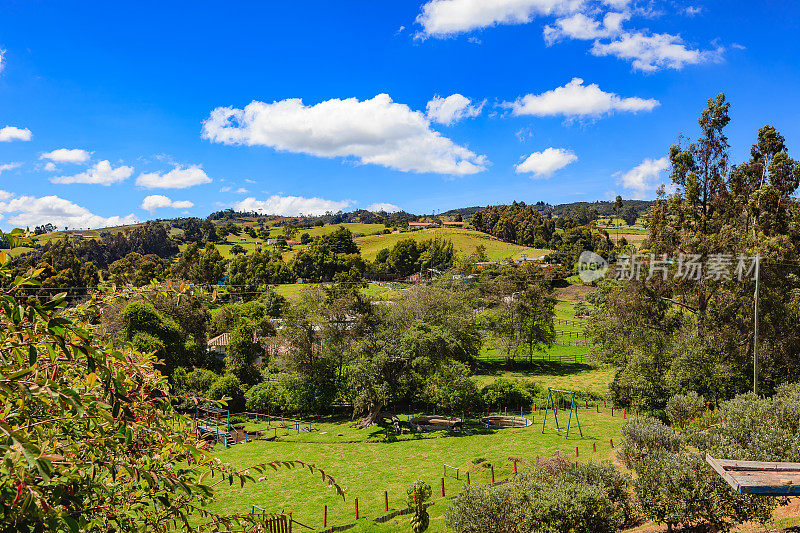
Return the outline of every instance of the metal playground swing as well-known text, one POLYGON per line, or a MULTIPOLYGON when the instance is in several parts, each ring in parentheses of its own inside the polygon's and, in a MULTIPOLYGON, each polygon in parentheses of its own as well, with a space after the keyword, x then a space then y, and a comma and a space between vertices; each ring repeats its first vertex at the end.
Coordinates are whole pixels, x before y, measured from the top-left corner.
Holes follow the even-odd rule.
POLYGON ((565 438, 568 438, 574 411, 575 420, 581 437, 582 437, 582 431, 578 417, 577 404, 575 398, 575 392, 571 391, 548 388, 548 397, 544 415, 543 418, 543 425, 542 434, 545 430, 548 410, 552 409, 553 415, 555 422, 557 432, 564 431, 559 427, 558 418, 558 407, 554 400, 553 393, 568 395, 570 396, 570 410, 568 423, 565 429, 565 438))

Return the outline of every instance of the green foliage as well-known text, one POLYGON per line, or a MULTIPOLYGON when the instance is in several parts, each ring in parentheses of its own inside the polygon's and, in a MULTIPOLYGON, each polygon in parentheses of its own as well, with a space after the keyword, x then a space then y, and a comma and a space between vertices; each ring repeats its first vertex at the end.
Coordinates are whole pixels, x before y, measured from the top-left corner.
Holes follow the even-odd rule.
POLYGON ((706 403, 704 398, 693 391, 686 394, 676 394, 669 399, 666 406, 666 415, 672 424, 682 429, 686 427, 691 420, 702 415, 706 409, 706 403))
POLYGON ((227 374, 216 379, 209 388, 206 395, 209 400, 222 400, 226 398, 227 406, 228 410, 233 413, 242 411, 245 403, 243 387, 241 382, 235 375, 227 374))
POLYGON ((473 408, 481 404, 481 397, 476 384, 470 377, 470 371, 468 366, 458 361, 450 361, 441 364, 428 380, 425 386, 425 394, 429 401, 435 405, 456 411, 465 411, 473 408))
POLYGON ((226 372, 235 376, 245 383, 254 383, 259 377, 254 365, 258 357, 266 358, 266 350, 259 344, 254 325, 246 322, 243 322, 231 333, 225 356, 225 364, 226 372))
POLYGON ((534 398, 541 395, 543 391, 538 385, 532 382, 523 380, 500 378, 482 389, 481 394, 484 404, 488 407, 493 407, 530 408, 534 398))
POLYGON ((669 428, 652 418, 634 417, 624 423, 622 448, 618 452, 619 458, 636 472, 635 490, 645 516, 659 523, 688 525, 704 524, 716 531, 729 531, 735 525, 745 521, 757 520, 763 523, 771 517, 771 511, 777 504, 774 499, 740 494, 730 488, 727 484, 704 460, 704 455, 683 450, 683 439, 673 434, 669 428))
POLYGON ((555 225, 552 219, 547 219, 533 206, 527 205, 523 202, 515 202, 510 205, 490 206, 476 212, 471 221, 472 226, 476 229, 492 235, 504 241, 539 248, 546 248, 555 232, 555 225))
POLYGON ((228 264, 228 278, 229 290, 232 295, 247 300, 251 300, 260 292, 265 290, 269 284, 279 284, 292 282, 295 277, 278 251, 264 251, 258 249, 253 253, 234 257, 228 264))
MULTIPOLYGON (((223 529, 248 529, 264 522, 260 516, 230 517, 209 512, 206 507, 214 497, 214 486, 224 479, 226 483, 251 482, 266 469, 280 464, 253 465, 245 474, 227 466, 202 450, 188 419, 172 410, 172 396, 165 377, 156 370, 154 357, 135 351, 125 342, 112 343, 95 334, 93 325, 82 322, 82 317, 96 315, 98 301, 67 308, 63 297, 42 304, 18 299, 7 289, 0 291, 0 332, 5 348, 0 354, 1 404, 8 406, 0 426, 6 435, 0 442, 0 495, 4 503, 0 521, 0 530, 13 532, 64 531, 217 531, 223 529)), ((6 287, 19 287, 37 283, 23 276, 14 280, 5 266, 0 272, 6 287)), ((306 466, 297 461, 291 466, 306 466)))
POLYGON ((116 261, 109 266, 109 278, 111 282, 119 286, 126 285, 130 285, 137 287, 149 284, 153 280, 160 281, 164 279, 169 270, 169 263, 155 254, 142 255, 135 252, 131 252, 123 258, 116 261))
POLYGON ((730 531, 735 525, 747 521, 758 521, 765 524, 769 519, 776 504, 773 498, 743 495, 731 489, 727 484, 704 460, 700 455, 692 453, 671 453, 664 451, 656 451, 641 458, 635 465, 637 479, 635 490, 645 516, 659 523, 687 525, 706 524, 714 531, 730 531))
POLYGON ((459 533, 476 533, 486 531, 517 533, 535 532, 540 533, 575 533, 587 531, 606 533, 618 531, 630 519, 630 495, 628 491, 629 480, 612 465, 587 464, 576 467, 564 459, 544 462, 531 471, 523 471, 508 484, 495 487, 466 486, 458 496, 446 514, 447 524, 459 533))
POLYGON ((273 413, 279 410, 283 407, 284 403, 281 386, 274 382, 261 382, 248 389, 244 396, 245 402, 245 410, 249 412, 268 413, 273 413))
POLYGON ((415 507, 415 513, 411 520, 412 531, 415 533, 421 533, 428 529, 429 521, 429 516, 425 506, 425 502, 430 499, 432 492, 431 486, 421 480, 416 480, 407 490, 407 495, 408 507, 415 507))
POLYGON ((191 364, 187 355, 187 351, 182 339, 180 329, 174 320, 165 316, 151 305, 142 301, 136 301, 129 303, 120 316, 124 328, 120 333, 124 340, 133 342, 142 351, 155 352, 156 357, 163 361, 166 372, 170 374, 175 367, 191 364))
POLYGON ((186 381, 188 392, 198 395, 204 395, 215 381, 220 377, 219 375, 210 370, 202 368, 196 368, 187 374, 186 381))
POLYGON ((800 462, 800 384, 789 384, 779 388, 778 392, 771 398, 760 398, 750 393, 743 394, 722 404, 719 411, 723 423, 715 426, 702 433, 692 435, 693 444, 717 457, 746 460, 800 462))
POLYGON ((683 447, 683 440, 681 436, 674 433, 672 429, 666 426, 660 421, 652 417, 634 416, 626 420, 622 428, 623 440, 616 454, 628 468, 632 468, 642 458, 656 451, 679 452, 683 447))

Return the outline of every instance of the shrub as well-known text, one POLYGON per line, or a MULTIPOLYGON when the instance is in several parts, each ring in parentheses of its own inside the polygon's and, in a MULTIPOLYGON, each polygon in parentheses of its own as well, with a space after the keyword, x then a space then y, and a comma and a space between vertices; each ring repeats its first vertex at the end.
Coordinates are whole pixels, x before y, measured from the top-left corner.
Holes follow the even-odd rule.
POLYGON ((209 370, 200 368, 196 368, 189 372, 186 381, 188 392, 196 394, 205 394, 211 386, 219 377, 217 374, 209 370))
POLYGON ((271 382, 262 382, 251 387, 244 395, 245 403, 245 409, 250 412, 269 413, 274 413, 282 407, 283 401, 282 392, 278 384, 271 382))
POLYGON ((227 404, 229 412, 242 412, 244 405, 244 395, 241 383, 237 377, 231 374, 227 374, 218 378, 211 386, 207 393, 207 397, 212 400, 220 400, 224 397, 228 397, 227 404))
POLYGON ((446 364, 442 364, 428 380, 425 387, 425 394, 432 403, 438 406, 458 411, 468 410, 481 404, 481 397, 476 384, 470 377, 469 368, 463 363, 456 361, 452 361, 446 364))
POLYGON ((683 445, 681 436, 674 434, 672 430, 656 418, 637 416, 626 420, 622 428, 623 439, 617 455, 626 466, 631 468, 643 457, 654 452, 659 451, 678 452, 683 445))
POLYGON ((771 517, 771 511, 776 505, 774 498, 743 495, 730 488, 711 468, 700 455, 693 453, 672 453, 664 451, 656 451, 638 460, 635 467, 637 477, 635 491, 645 515, 658 523, 688 526, 700 524, 708 525, 714 531, 728 532, 734 525, 747 521, 767 522, 771 517))
POLYGON ((481 394, 485 407, 504 406, 515 408, 520 407, 530 407, 534 398, 542 393, 542 388, 533 383, 520 380, 512 380, 501 378, 483 388, 481 394))
POLYGON ((496 487, 490 487, 474 485, 467 485, 459 494, 445 514, 446 524, 459 533, 483 533, 487 532, 506 533, 517 533, 522 507, 522 502, 518 492, 513 485, 504 485, 496 487))
POLYGON ((686 394, 676 394, 669 399, 666 406, 666 415, 672 424, 683 429, 693 419, 701 415, 706 409, 706 403, 703 397, 693 391, 686 394))
POLYGON ((599 533, 614 532, 624 525, 630 518, 630 495, 627 489, 629 480, 611 464, 598 465, 594 464, 576 466, 562 458, 555 458, 541 463, 534 469, 522 472, 508 484, 495 487, 482 487, 466 486, 446 514, 447 524, 459 533, 486 532, 527 533, 531 532, 574 533, 589 531, 599 533))
POLYGON ((283 409, 292 412, 319 413, 329 409, 337 394, 334 369, 320 369, 320 374, 312 376, 301 374, 282 375, 281 385, 283 392, 283 409))
POLYGON ((408 506, 415 508, 415 514, 411 521, 412 531, 415 533, 421 533, 427 529, 429 524, 429 516, 424 504, 431 497, 432 491, 430 485, 421 480, 416 480, 407 490, 408 502, 408 506))

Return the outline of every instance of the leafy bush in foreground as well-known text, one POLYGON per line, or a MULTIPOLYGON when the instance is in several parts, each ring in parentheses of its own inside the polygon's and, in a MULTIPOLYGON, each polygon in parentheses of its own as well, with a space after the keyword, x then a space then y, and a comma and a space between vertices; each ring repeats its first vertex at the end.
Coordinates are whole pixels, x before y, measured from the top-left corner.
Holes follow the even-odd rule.
POLYGON ((666 410, 666 414, 672 424, 684 429, 691 420, 702 415, 706 409, 706 403, 704 398, 693 391, 686 394, 678 394, 674 395, 667 401, 666 410))

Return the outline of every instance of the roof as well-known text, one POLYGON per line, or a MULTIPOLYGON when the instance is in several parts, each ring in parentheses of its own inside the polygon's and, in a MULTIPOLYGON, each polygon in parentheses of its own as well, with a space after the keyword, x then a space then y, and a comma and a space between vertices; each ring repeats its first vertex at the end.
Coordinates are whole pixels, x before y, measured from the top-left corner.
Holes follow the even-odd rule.
POLYGON ((755 494, 767 496, 777 496, 800 495, 800 463, 776 462, 741 461, 714 458, 707 453, 706 461, 733 489, 743 494, 755 494))
POLYGON ((208 347, 220 347, 220 346, 224 347, 228 345, 230 341, 230 333, 223 333, 211 339, 209 339, 207 343, 208 347))
POLYGON ((443 224, 446 225, 463 226, 465 222, 461 221, 444 221, 443 224))
POLYGON ((430 226, 434 225, 434 223, 428 222, 409 222, 409 226, 430 226))
POLYGON ((300 244, 300 242, 295 240, 288 240, 285 242, 289 245, 295 245, 300 244))

